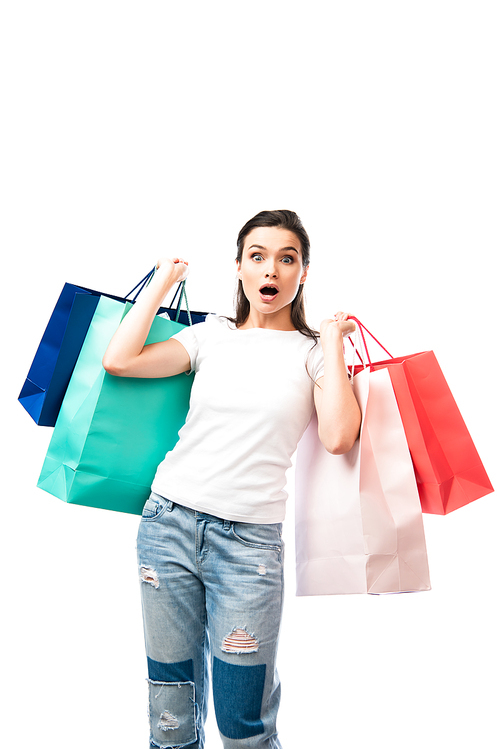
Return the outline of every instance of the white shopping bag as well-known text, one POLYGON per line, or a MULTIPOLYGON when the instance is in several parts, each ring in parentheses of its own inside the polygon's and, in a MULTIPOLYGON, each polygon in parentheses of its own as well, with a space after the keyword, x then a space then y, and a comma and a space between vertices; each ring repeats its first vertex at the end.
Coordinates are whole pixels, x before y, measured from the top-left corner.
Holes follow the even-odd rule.
POLYGON ((378 594, 430 590, 430 582, 421 506, 412 463, 389 374, 385 368, 372 373, 367 367, 353 378, 353 388, 363 415, 360 437, 350 452, 339 456, 329 454, 319 440, 315 415, 299 443, 296 468, 296 561, 297 595, 318 595, 364 593, 378 594))

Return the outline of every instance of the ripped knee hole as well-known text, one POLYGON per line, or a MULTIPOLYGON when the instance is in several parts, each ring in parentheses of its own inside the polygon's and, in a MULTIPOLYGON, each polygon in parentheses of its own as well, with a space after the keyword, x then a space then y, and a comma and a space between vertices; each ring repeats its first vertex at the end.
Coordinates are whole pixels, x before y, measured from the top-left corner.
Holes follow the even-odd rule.
POLYGON ((140 571, 141 581, 147 584, 151 585, 155 588, 159 588, 159 580, 157 572, 152 567, 148 566, 141 566, 140 571))
POLYGON ((257 652, 259 648, 259 644, 256 638, 243 628, 235 628, 232 632, 225 637, 220 648, 223 652, 234 653, 246 653, 257 652))

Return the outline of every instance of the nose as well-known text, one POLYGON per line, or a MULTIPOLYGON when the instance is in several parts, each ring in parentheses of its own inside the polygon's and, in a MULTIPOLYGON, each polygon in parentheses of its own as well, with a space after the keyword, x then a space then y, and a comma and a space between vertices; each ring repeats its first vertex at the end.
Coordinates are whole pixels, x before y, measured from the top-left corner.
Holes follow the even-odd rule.
POLYGON ((277 278, 277 274, 278 275, 274 266, 273 264, 268 270, 265 275, 266 278, 277 278))

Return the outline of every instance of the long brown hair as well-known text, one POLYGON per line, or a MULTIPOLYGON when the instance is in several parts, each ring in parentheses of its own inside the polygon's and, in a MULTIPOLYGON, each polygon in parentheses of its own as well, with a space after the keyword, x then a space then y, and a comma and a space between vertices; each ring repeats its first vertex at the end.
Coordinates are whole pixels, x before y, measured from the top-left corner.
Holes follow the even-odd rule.
MULTIPOLYGON (((244 242, 246 237, 254 229, 258 227, 273 227, 286 229, 294 233, 301 243, 302 257, 302 264, 305 269, 310 263, 310 242, 309 237, 299 217, 295 212, 287 210, 275 210, 273 211, 262 211, 247 222, 240 230, 237 241, 237 253, 236 260, 241 264, 244 242)), ((317 341, 319 333, 310 328, 306 322, 303 284, 301 284, 291 307, 291 321, 295 328, 301 333, 317 341)), ((242 283, 239 279, 235 296, 235 318, 228 318, 238 327, 244 324, 250 313, 250 304, 244 292, 242 283)))

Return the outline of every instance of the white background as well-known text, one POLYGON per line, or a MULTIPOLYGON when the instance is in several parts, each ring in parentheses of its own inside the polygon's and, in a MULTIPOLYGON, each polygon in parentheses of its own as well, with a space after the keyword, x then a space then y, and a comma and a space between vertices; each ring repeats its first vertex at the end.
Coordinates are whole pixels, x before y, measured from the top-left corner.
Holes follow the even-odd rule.
MULTIPOLYGON (((35 487, 51 431, 37 426, 15 400, 64 281, 123 295, 165 254, 181 254, 190 260, 189 295, 193 308, 228 313, 233 307, 235 237, 242 225, 261 209, 289 208, 299 213, 312 240, 312 263, 306 291, 312 324, 342 308, 355 314, 397 355, 434 349, 494 485, 498 485, 498 281, 500 153, 498 3, 481 1, 351 2, 253 0, 249 3, 104 0, 20 2, 4 3, 0 18, 2 194, 2 500, 2 670, 5 685, 0 740, 3 746, 139 749, 147 746, 145 661, 135 556, 136 517, 67 505, 35 487)), ((284 749, 308 747, 379 748, 494 747, 498 741, 498 502, 494 493, 446 517, 425 516, 433 591, 414 595, 294 598, 292 499, 286 524, 288 593, 280 655, 283 696, 279 727, 284 749)), ((208 749, 221 746, 212 719, 208 731, 208 749)))

